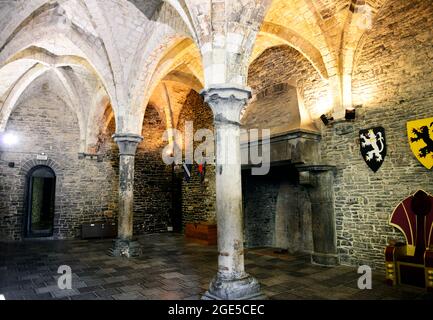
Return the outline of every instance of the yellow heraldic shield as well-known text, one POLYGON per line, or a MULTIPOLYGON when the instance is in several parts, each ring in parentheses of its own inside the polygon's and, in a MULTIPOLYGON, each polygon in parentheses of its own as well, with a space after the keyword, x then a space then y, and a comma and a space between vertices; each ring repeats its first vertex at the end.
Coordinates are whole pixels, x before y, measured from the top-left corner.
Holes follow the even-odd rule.
POLYGON ((431 169, 433 166, 433 117, 431 118, 423 119, 419 120, 411 121, 407 123, 407 127, 409 142, 412 151, 416 157, 426 168, 431 169))

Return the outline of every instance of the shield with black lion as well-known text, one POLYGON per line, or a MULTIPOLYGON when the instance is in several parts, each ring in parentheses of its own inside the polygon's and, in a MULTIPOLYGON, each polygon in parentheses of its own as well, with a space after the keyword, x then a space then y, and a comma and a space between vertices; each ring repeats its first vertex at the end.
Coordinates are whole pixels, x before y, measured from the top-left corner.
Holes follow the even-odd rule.
POLYGON ((415 156, 427 169, 431 169, 433 166, 433 118, 428 118, 419 120, 411 121, 407 123, 407 129, 410 147, 415 156))

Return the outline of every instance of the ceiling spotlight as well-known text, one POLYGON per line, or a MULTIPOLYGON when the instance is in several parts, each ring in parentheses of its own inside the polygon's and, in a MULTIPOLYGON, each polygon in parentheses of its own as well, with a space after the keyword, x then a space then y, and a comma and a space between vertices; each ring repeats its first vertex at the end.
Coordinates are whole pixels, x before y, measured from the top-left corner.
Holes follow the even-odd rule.
POLYGON ((356 109, 346 109, 345 119, 348 120, 355 120, 356 118, 356 109))
POLYGON ((9 133, 5 133, 2 137, 2 141, 4 145, 8 146, 12 146, 18 143, 18 138, 15 134, 9 133))
POLYGON ((329 118, 324 114, 319 118, 321 119, 325 126, 329 125, 330 122, 334 120, 331 116, 331 118, 329 118))

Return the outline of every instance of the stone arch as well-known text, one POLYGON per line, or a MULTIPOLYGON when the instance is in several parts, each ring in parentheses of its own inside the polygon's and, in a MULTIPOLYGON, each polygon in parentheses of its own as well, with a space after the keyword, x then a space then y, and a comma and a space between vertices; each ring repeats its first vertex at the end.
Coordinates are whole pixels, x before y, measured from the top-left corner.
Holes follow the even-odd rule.
POLYGON ((126 76, 122 67, 122 63, 120 53, 113 36, 112 31, 107 22, 107 19, 103 13, 102 9, 96 0, 87 0, 86 4, 85 4, 88 11, 92 18, 95 27, 98 33, 102 43, 102 48, 101 48, 106 56, 110 66, 110 74, 112 78, 115 90, 117 103, 124 105, 127 101, 127 94, 126 81, 125 83, 126 76))
MULTIPOLYGON (((297 88, 298 100, 301 103, 299 112, 304 115, 300 118, 309 119, 313 122, 323 114, 329 112, 333 106, 329 98, 322 102, 322 96, 327 96, 329 89, 329 81, 323 78, 311 62, 299 51, 287 44, 283 44, 278 46, 269 47, 258 57, 250 65, 249 71, 248 84, 253 90, 255 94, 249 104, 257 103, 257 99, 261 92, 278 92, 288 84, 293 87, 297 88), (258 76, 261 64, 265 64, 268 59, 273 59, 276 67, 267 69, 260 77, 258 76), (290 62, 293 68, 283 68, 280 66, 285 66, 290 62), (319 83, 320 90, 316 90, 314 83, 319 83), (309 77, 315 80, 312 83, 305 80, 309 77)), ((248 104, 243 111, 243 116, 248 109, 248 104)))
POLYGON ((31 159, 26 161, 20 166, 19 173, 20 176, 25 176, 29 173, 32 168, 39 166, 44 166, 48 167, 52 169, 56 175, 56 177, 63 177, 63 171, 61 167, 55 160, 49 158, 45 160, 41 159, 42 160, 36 159, 31 159))
POLYGON ((87 69, 94 74, 98 74, 97 70, 95 70, 91 64, 84 58, 80 56, 74 55, 57 55, 52 53, 48 50, 44 48, 33 45, 31 45, 16 53, 8 58, 4 65, 18 61, 23 60, 29 60, 37 62, 47 66, 53 66, 58 67, 75 65, 82 66, 87 69))
MULTIPOLYGON (((321 52, 310 42, 306 39, 294 31, 280 25, 277 25, 269 22, 265 22, 262 26, 260 33, 262 33, 270 37, 276 37, 282 40, 286 44, 292 47, 301 53, 309 60, 319 73, 323 79, 329 79, 327 68, 323 60, 321 52)), ((251 61, 254 61, 264 50, 261 52, 257 52, 251 61)))
POLYGON ((194 28, 191 16, 186 4, 184 0, 165 0, 166 4, 167 3, 176 10, 180 17, 183 21, 188 29, 190 33, 195 40, 196 41, 198 41, 198 39, 195 28, 194 28))
POLYGON ((198 93, 203 89, 203 85, 199 79, 193 75, 185 72, 174 70, 173 70, 165 76, 163 80, 172 81, 184 84, 188 86, 192 89, 198 93))
MULTIPOLYGON (((10 19, 9 22, 3 29, 0 33, 0 51, 2 51, 6 45, 10 42, 14 35, 24 28, 27 23, 37 15, 43 12, 54 8, 57 4, 48 0, 37 0, 33 1, 29 1, 18 10, 20 13, 15 15, 15 19, 10 19)), ((15 12, 13 13, 19 13, 15 12)))
POLYGON ((106 133, 106 130, 112 118, 116 121, 115 117, 114 112, 111 106, 110 100, 104 88, 103 87, 99 87, 93 98, 91 108, 88 114, 87 122, 85 123, 86 129, 85 131, 86 135, 86 145, 85 152, 89 152, 95 148, 99 142, 99 136, 106 133))
POLYGON ((22 75, 17 81, 5 100, 0 111, 0 131, 4 131, 6 127, 9 118, 16 104, 23 93, 31 84, 34 80, 38 78, 48 71, 48 68, 40 64, 36 64, 22 75))
MULTIPOLYGON (((18 102, 21 97, 33 82, 48 72, 50 72, 50 69, 38 63, 34 67, 28 70, 15 84, 9 93, 0 110, 0 132, 3 132, 6 128, 8 121, 18 102)), ((83 112, 81 109, 83 104, 81 102, 79 96, 71 82, 68 76, 58 69, 55 69, 53 73, 58 80, 66 95, 68 102, 64 101, 67 106, 75 113, 77 119, 80 132, 80 151, 84 151, 86 146, 86 125, 83 112)))
POLYGON ((94 50, 94 43, 91 41, 98 42, 98 39, 84 38, 77 28, 69 28, 68 32, 60 30, 54 25, 50 25, 46 22, 30 30, 23 29, 21 32, 14 35, 0 53, 0 66, 20 58, 36 59, 44 64, 51 62, 58 66, 78 64, 93 71, 104 85, 111 100, 116 114, 118 104, 116 92, 116 88, 109 61, 107 56, 102 52, 94 50), (43 48, 45 42, 56 36, 68 52, 63 55, 57 56, 50 53, 47 49, 43 48), (74 54, 67 54, 72 52, 74 54))
MULTIPOLYGON (((353 74, 357 67, 365 45, 371 32, 363 32, 360 36, 353 51, 351 58, 352 60, 350 61, 351 65, 350 74, 353 78, 353 74)), ((375 26, 377 22, 378 17, 380 17, 384 14, 386 14, 388 5, 391 2, 388 0, 378 0, 378 3, 374 18, 375 18, 372 23, 372 29, 370 30, 375 30, 375 26)), ((355 1, 363 1, 361 0, 352 0, 355 1)))
MULTIPOLYGON (((362 44, 361 40, 364 34, 373 28, 373 24, 377 9, 364 0, 351 0, 348 15, 345 22, 342 36, 341 49, 340 47, 341 55, 342 91, 343 106, 348 109, 353 107, 352 96, 352 77, 355 65, 357 48, 362 44)), ((377 6, 380 7, 384 2, 379 0, 377 6)))
POLYGON ((163 41, 159 40, 159 46, 157 50, 151 54, 151 58, 147 58, 142 65, 143 71, 132 89, 134 93, 132 96, 133 100, 132 104, 131 117, 135 119, 133 126, 132 132, 136 132, 140 127, 145 114, 145 110, 151 96, 156 88, 164 77, 173 70, 174 66, 172 64, 175 57, 185 51, 189 51, 194 43, 189 39, 184 36, 174 35, 163 36, 163 41))
MULTIPOLYGON (((124 131, 139 133, 141 130, 142 121, 144 117, 145 109, 155 88, 159 83, 160 79, 155 79, 155 75, 159 75, 158 69, 163 61, 181 41, 187 39, 196 44, 196 35, 190 19, 189 12, 185 4, 178 0, 162 2, 158 0, 144 4, 135 4, 139 10, 144 11, 150 8, 160 6, 159 10, 154 10, 154 14, 149 22, 149 28, 155 28, 157 31, 149 33, 144 31, 141 38, 133 60, 133 65, 138 67, 132 68, 128 78, 129 85, 130 109, 126 115, 122 115, 122 119, 127 123, 127 127, 122 129, 124 131)), ((163 78, 170 70, 159 78, 163 78)))
POLYGON ((98 122, 91 122, 95 119, 91 116, 96 116, 98 112, 98 101, 91 102, 89 119, 86 118, 84 109, 86 104, 77 90, 82 88, 80 84, 77 88, 73 83, 73 76, 64 72, 61 68, 72 66, 77 66, 85 68, 89 72, 94 75, 96 79, 102 83, 101 89, 104 96, 108 96, 109 100, 111 99, 101 77, 88 60, 80 56, 70 55, 63 55, 59 56, 50 52, 44 48, 32 45, 13 55, 6 61, 6 65, 27 61, 35 63, 31 68, 16 81, 3 105, 0 115, 0 131, 4 130, 8 118, 16 102, 25 89, 37 78, 49 70, 49 68, 54 68, 55 74, 62 84, 71 105, 74 108, 79 120, 81 140, 80 152, 86 152, 89 144, 93 143, 99 133, 94 134, 93 126, 98 122))

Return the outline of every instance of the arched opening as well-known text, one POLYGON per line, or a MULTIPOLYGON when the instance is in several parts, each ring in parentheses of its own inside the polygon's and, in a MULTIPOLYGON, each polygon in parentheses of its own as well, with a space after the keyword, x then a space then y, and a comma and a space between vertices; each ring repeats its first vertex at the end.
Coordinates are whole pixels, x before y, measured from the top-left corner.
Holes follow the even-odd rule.
POLYGON ((54 225, 55 203, 55 196, 56 176, 53 170, 46 166, 36 166, 27 174, 26 219, 26 224, 25 236, 29 238, 44 237, 50 237, 53 235, 54 225))

